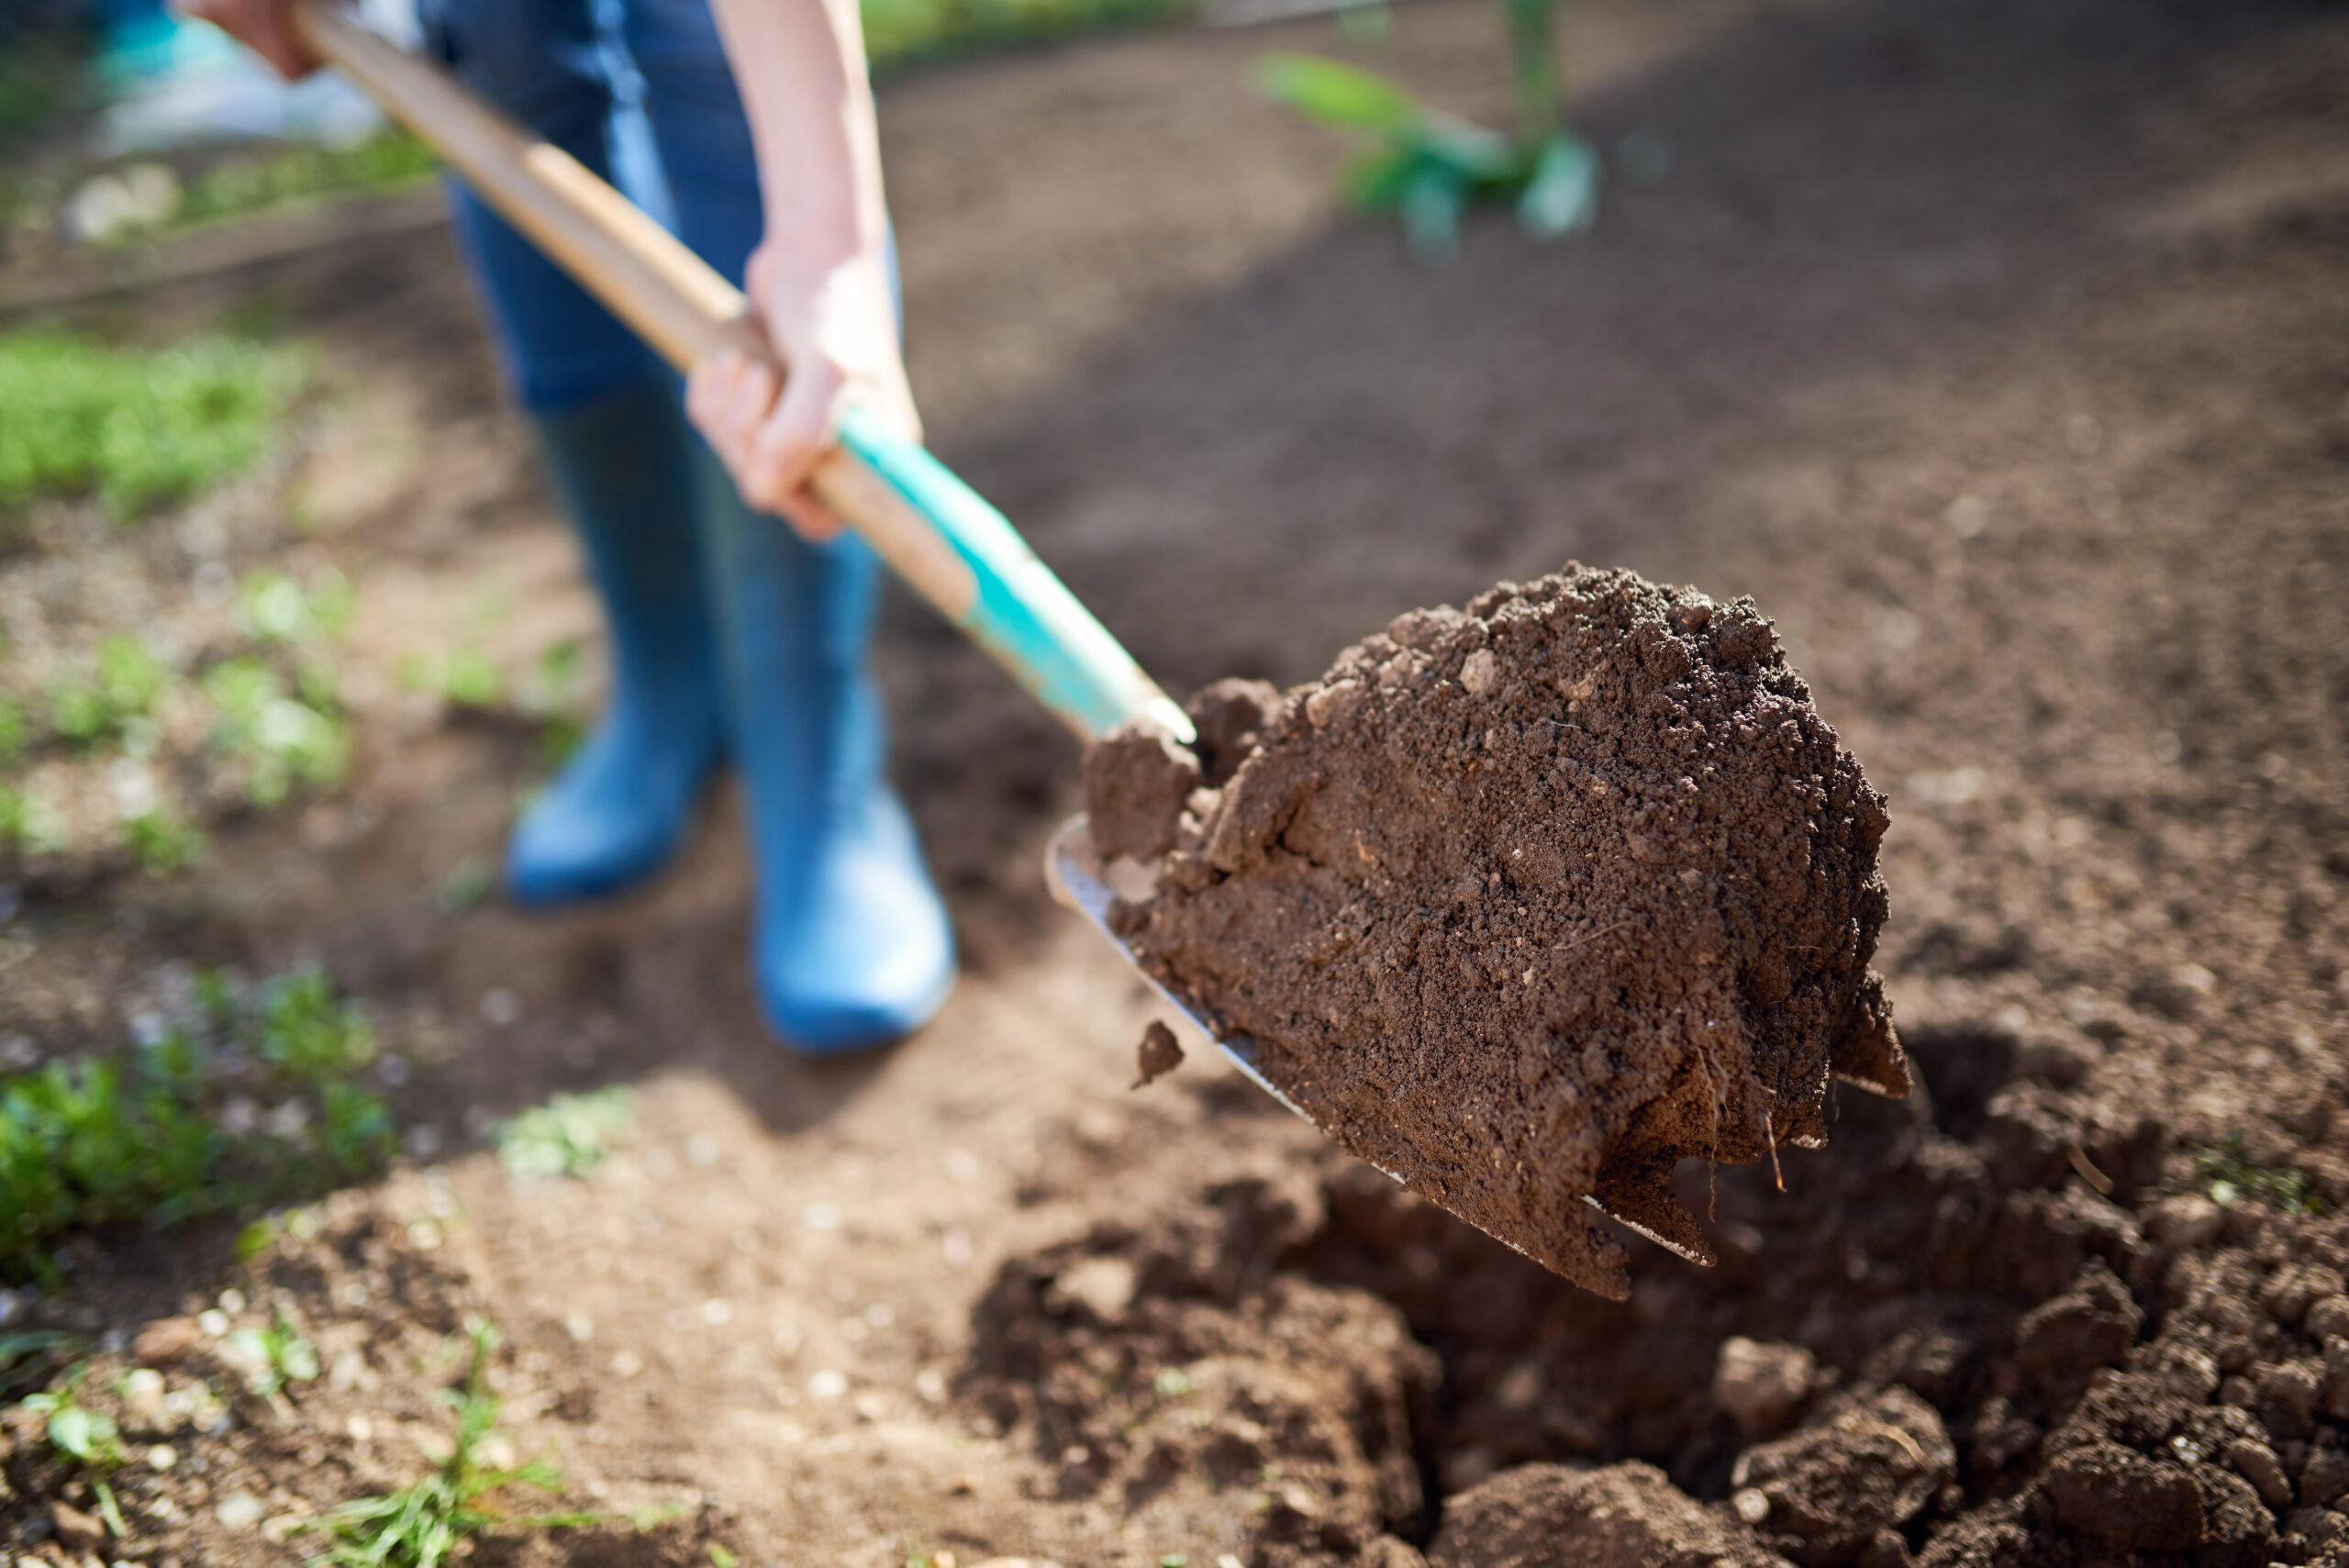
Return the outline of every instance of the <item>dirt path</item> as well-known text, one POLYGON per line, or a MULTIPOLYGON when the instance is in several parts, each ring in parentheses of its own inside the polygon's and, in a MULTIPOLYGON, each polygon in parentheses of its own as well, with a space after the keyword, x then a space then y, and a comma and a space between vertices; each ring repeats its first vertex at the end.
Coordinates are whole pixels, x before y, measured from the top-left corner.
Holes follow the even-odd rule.
MULTIPOLYGON (((2195 1151, 2240 1135, 2250 1161, 2349 1207, 2349 24, 2317 6, 2127 3, 1575 6, 1567 39, 1589 129, 1608 143, 1637 130, 1674 150, 1667 178, 1615 191, 1595 235, 1534 249, 1497 222, 1440 269, 1336 213, 1324 190, 1332 149, 1244 93, 1241 67, 1276 44, 1323 47, 1325 29, 1119 39, 918 76, 885 93, 918 390, 945 458, 999 502, 1172 689, 1228 673, 1298 681, 1345 643, 1413 607, 1568 558, 1752 595, 1776 621, 1821 710, 1888 793, 1883 964, 1927 1087, 1905 1107, 1844 1098, 1833 1145, 1785 1162, 1786 1194, 1765 1173, 1683 1172, 1682 1195, 1723 1265, 1706 1274, 1650 1248, 1616 1307, 1571 1292, 1322 1152, 1301 1128, 1193 1063, 1143 1095, 1126 1093, 1141 990, 1074 921, 1052 910, 1038 869, 1043 837, 1075 803, 1074 747, 978 657, 900 596, 883 654, 899 772, 944 878, 971 971, 943 1018, 870 1062, 816 1066, 757 1035, 740 971, 746 888, 731 803, 660 889, 561 920, 440 912, 433 890, 464 856, 495 852, 527 741, 495 726, 441 725, 388 679, 400 650, 447 646, 487 583, 509 612, 481 635, 522 660, 589 621, 433 233, 190 286, 148 307, 197 320, 246 288, 270 290, 343 385, 307 476, 341 563, 361 584, 355 657, 381 673, 353 784, 331 802, 223 836, 212 864, 35 904, 7 931, 0 1029, 59 1055, 117 1040, 170 963, 323 960, 424 1069, 400 1105, 446 1156, 337 1204, 351 1237, 429 1262, 511 1335, 522 1446, 610 1504, 702 1509, 688 1536, 597 1544, 617 1562, 722 1542, 748 1562, 899 1564, 915 1550, 1251 1563, 1410 1560, 1440 1501, 1526 1461, 1645 1459, 1742 1531, 1731 1496, 1763 1495, 1758 1536, 1805 1562, 2125 1561, 2126 1529, 2096 1510, 2132 1449, 2115 1402, 2200 1391, 2138 1422, 2195 1447, 2199 1533, 2141 1540, 2144 1562, 2322 1562, 2337 1372, 2280 1266, 2343 1261, 2339 1222, 2259 1207, 2206 1216, 2195 1151), (639 1135, 607 1174, 519 1191, 477 1150, 483 1117, 610 1081, 639 1087, 639 1135), (1743 1425, 1712 1385, 1730 1335, 1805 1350, 1798 1400, 1743 1425), (1919 1484, 1819 1507, 1856 1466, 1919 1484)), ((406 1473, 388 1440, 371 1449, 348 1423, 394 1396, 355 1383, 303 1403, 303 1428, 239 1440, 260 1482, 329 1501, 369 1466, 406 1473)), ((234 1277, 217 1239, 94 1254, 60 1312, 128 1329, 234 1277)), ((1500 84, 1486 7, 1433 0, 1397 15, 1397 55, 1414 80, 1489 112, 1500 84)), ((324 1322, 336 1282, 398 1270, 354 1239, 315 1275, 269 1281, 324 1322)), ((243 1560, 262 1548, 198 1518, 171 1550, 187 1562, 243 1560)))

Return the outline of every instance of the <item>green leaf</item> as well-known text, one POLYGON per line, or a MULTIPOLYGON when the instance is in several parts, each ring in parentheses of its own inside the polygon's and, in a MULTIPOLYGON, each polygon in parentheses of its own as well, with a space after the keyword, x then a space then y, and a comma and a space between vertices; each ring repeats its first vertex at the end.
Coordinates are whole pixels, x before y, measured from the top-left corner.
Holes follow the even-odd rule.
POLYGON ((1533 238, 1548 239, 1586 229, 1595 221, 1601 175, 1600 162, 1591 147, 1580 139, 1562 131, 1544 140, 1536 157, 1533 171, 1518 200, 1517 214, 1521 228, 1533 238))
POLYGON ((46 1432, 52 1448, 83 1464, 102 1464, 114 1462, 119 1455, 117 1429, 110 1418, 75 1405, 66 1405, 49 1415, 46 1432))
POLYGON ((317 1352, 310 1342, 295 1334, 289 1323, 280 1318, 276 1330, 275 1362, 286 1381, 295 1383, 313 1382, 320 1375, 320 1365, 317 1352))
POLYGON ((7 1335, 0 1335, 0 1370, 6 1370, 20 1361, 66 1343, 69 1337, 59 1331, 28 1331, 7 1335))
POLYGON ((1387 80, 1331 60, 1289 52, 1275 52, 1259 57, 1250 67, 1253 84, 1261 94, 1292 107, 1310 119, 1333 128, 1401 134, 1421 118, 1423 111, 1406 90, 1387 80))
POLYGON ((1412 140, 1415 151, 1427 161, 1439 164, 1472 185, 1501 185, 1516 180, 1523 162, 1513 145, 1499 134, 1452 116, 1430 112, 1413 128, 1412 140))
POLYGON ((117 1501, 111 1487, 103 1481, 94 1482, 93 1490, 99 1507, 101 1518, 115 1539, 119 1540, 127 1538, 129 1532, 120 1512, 117 1501))
POLYGON ((1422 160, 1405 184, 1399 206, 1406 234, 1413 250, 1427 259, 1445 258, 1456 252, 1460 221, 1468 199, 1467 183, 1456 170, 1436 161, 1422 160))
POLYGON ((1400 205, 1403 193, 1419 161, 1417 152, 1407 146, 1381 148, 1355 159, 1341 174, 1341 186, 1347 198, 1362 210, 1374 213, 1396 210, 1400 205))
POLYGON ((233 1243, 235 1254, 240 1262, 250 1263, 264 1252, 281 1233, 281 1223, 273 1217, 266 1217, 249 1223, 239 1230, 233 1243))

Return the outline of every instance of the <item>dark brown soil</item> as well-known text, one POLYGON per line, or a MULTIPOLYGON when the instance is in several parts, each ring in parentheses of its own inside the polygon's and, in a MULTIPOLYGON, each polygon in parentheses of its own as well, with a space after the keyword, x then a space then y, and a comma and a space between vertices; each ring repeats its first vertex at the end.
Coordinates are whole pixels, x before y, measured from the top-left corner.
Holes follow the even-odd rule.
MULTIPOLYGON (((1232 673, 1293 686, 1370 627, 1579 558, 1765 605, 1821 714, 1889 800, 1881 970, 1920 1084, 1907 1102, 1838 1095, 1827 1148, 1673 1179, 1719 1266, 1632 1246, 1629 1301, 1597 1300, 1350 1158, 1201 1053, 1144 1095, 1125 1070, 1155 1005, 1128 965, 1047 901, 1041 850, 1078 801, 1076 748, 987 662, 900 594, 881 639, 899 777, 947 889, 971 971, 936 1026, 880 1058, 808 1064, 765 1042, 742 973, 748 862, 728 796, 674 875, 621 906, 551 919, 435 897, 453 868, 495 856, 537 751, 517 717, 454 717, 397 680, 405 654, 474 645, 517 676, 593 615, 440 232, 397 235, 107 304, 93 321, 149 336, 260 305, 316 344, 324 382, 285 467, 134 529, 59 507, 0 566, 1 685, 38 702, 48 664, 129 625, 204 646, 206 565, 349 573, 359 615, 343 651, 358 752, 343 789, 275 812, 217 817, 209 863, 156 882, 96 864, 0 898, 0 1056, 12 1063, 115 1051, 209 962, 262 974, 315 959, 362 1001, 409 1077, 394 1090, 408 1168, 340 1196, 248 1266, 225 1226, 85 1238, 54 1297, 8 1296, 0 1330, 71 1329, 90 1401, 128 1420, 121 1380, 142 1325, 208 1307, 255 1330, 283 1309, 323 1349, 326 1376, 256 1404, 201 1350, 162 1373, 191 1413, 139 1427, 109 1561, 182 1568, 302 1562, 305 1517, 426 1473, 467 1312, 497 1320, 511 1447, 562 1465, 568 1507, 676 1512, 654 1531, 500 1532, 475 1562, 869 1567, 1010 1555, 1076 1568, 1307 1562, 1406 1568, 1517 1509, 1577 1546, 1571 1568, 1763 1553, 1881 1568, 2176 1568, 2349 1559, 2349 13, 2300 0, 1575 0, 1564 17, 1578 118, 1607 150, 1647 131, 1675 155, 1660 183, 1618 182, 1592 235, 1547 248, 1481 221, 1450 266, 1424 267, 1329 195, 1339 147, 1249 96, 1242 68, 1263 48, 1342 49, 1327 22, 1115 39, 902 80, 883 94, 918 391, 938 444, 1171 689, 1232 673), (631 1139, 590 1179, 517 1186, 484 1149, 485 1118, 608 1083, 634 1090, 631 1139), (1864 1543, 1811 1523, 1820 1503, 1880 1526, 1864 1543)), ((1503 124, 1508 92, 1487 4, 1402 5, 1380 59, 1453 107, 1503 124)), ((57 1529, 94 1496, 1 1419, 0 1551, 78 1568, 57 1529)))
POLYGON ((1162 1019, 1152 1019, 1146 1027, 1137 1051, 1137 1078, 1132 1087, 1143 1087, 1178 1068, 1186 1057, 1172 1029, 1162 1019))
POLYGON ((1733 1164, 1823 1142, 1830 1074, 1899 1098, 1911 1087, 1872 959, 1887 907, 1875 854, 1889 817, 1748 600, 1719 606, 1698 592, 1577 567, 1450 608, 1408 612, 1252 724, 1261 738, 1220 791, 1185 808, 1202 770, 1153 733, 1123 731, 1088 754, 1086 805, 1110 851, 1165 856, 1154 895, 1110 912, 1141 965, 1229 1038, 1252 1040, 1269 1079, 1342 1146, 1576 1283, 1619 1298, 1628 1286, 1622 1253, 1584 1199, 1702 1260, 1710 1250, 1667 1185, 1683 1157, 1733 1164))
POLYGON ((1464 1494, 1454 1501, 1427 1555, 1431 1568, 1561 1568, 1566 1564, 1642 1564, 1643 1568, 1775 1568, 1783 1561, 1760 1549, 1748 1532, 1718 1509, 1708 1509, 1681 1493, 1653 1466, 1630 1462, 1594 1470, 1538 1463, 1517 1467, 1464 1494))

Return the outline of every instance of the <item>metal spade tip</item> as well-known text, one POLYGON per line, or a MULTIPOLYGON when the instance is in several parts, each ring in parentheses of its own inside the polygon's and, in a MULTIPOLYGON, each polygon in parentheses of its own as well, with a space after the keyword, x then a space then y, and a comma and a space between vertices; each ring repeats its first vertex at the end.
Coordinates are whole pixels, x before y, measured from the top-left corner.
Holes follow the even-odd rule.
POLYGON ((1109 926, 1109 908, 1119 895, 1108 881, 1108 871, 1092 840, 1086 817, 1081 812, 1063 822, 1052 838, 1046 854, 1047 883, 1054 900, 1082 915, 1149 984, 1161 999, 1180 1014, 1241 1073, 1290 1111, 1310 1123, 1312 1118, 1284 1094, 1260 1069, 1254 1042, 1245 1037, 1220 1038, 1187 1000, 1173 992, 1141 966, 1132 951, 1109 926))

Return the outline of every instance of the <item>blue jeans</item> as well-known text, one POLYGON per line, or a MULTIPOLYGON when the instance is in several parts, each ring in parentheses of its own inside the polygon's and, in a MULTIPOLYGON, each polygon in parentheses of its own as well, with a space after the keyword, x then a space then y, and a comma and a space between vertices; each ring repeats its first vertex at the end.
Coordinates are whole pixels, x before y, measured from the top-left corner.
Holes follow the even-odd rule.
MULTIPOLYGON (((763 232, 751 131, 706 0, 421 0, 427 46, 478 93, 607 181, 615 172, 616 117, 622 134, 649 121, 652 159, 636 159, 662 186, 629 193, 670 225, 684 242, 739 287, 749 255, 763 232)), ((462 184, 452 183, 453 217, 461 248, 469 261, 501 361, 518 399, 537 414, 559 413, 641 383, 659 370, 653 355, 636 337, 462 184)))

